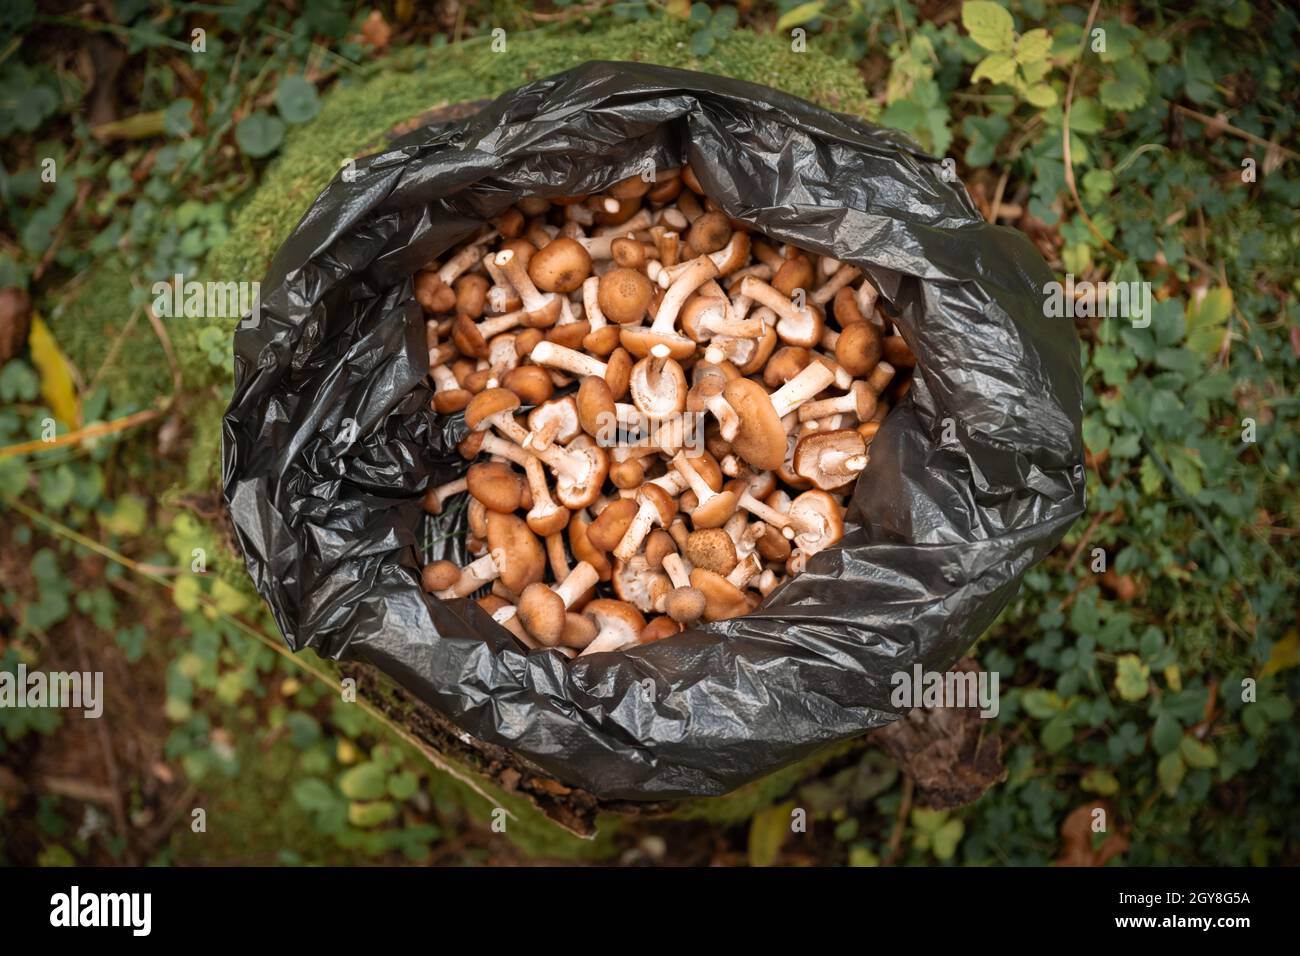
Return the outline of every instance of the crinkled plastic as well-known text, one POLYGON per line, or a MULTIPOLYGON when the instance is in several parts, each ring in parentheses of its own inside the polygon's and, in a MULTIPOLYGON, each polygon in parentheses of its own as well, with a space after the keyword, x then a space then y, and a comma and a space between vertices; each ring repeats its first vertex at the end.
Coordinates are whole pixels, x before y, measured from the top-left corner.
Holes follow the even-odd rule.
POLYGON ((470 734, 508 748, 567 783, 609 798, 642 799, 721 794, 836 741, 893 720, 890 675, 913 666, 944 670, 964 653, 1015 593, 1023 573, 1057 544, 1084 507, 1080 350, 1071 322, 1044 317, 1042 289, 1051 272, 1024 234, 983 222, 959 183, 903 136, 761 86, 709 75, 632 63, 595 62, 509 92, 464 122, 420 129, 334 178, 280 249, 262 286, 260 323, 235 332, 236 390, 224 420, 223 487, 247 566, 292 649, 366 661, 382 670, 470 734), (731 215, 775 238, 861 267, 876 284, 918 360, 915 384, 878 433, 854 493, 842 546, 818 554, 754 613, 637 648, 568 661, 555 652, 529 653, 471 601, 440 602, 420 590, 421 492, 466 467, 453 448, 464 424, 431 413, 423 314, 413 298, 412 274, 523 197, 594 193, 641 170, 647 161, 660 169, 690 162, 707 192, 731 215))

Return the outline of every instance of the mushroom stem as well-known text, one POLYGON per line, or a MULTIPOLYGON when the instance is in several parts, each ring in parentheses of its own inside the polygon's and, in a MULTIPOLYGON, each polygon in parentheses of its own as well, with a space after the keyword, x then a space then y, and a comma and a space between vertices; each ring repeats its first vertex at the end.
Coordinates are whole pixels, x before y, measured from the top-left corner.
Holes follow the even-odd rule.
POLYGON ((510 410, 503 410, 483 419, 484 423, 495 427, 517 445, 522 447, 529 434, 515 419, 510 410))
POLYGON ((491 552, 463 567, 459 580, 450 588, 437 592, 435 596, 445 600, 466 597, 484 585, 496 580, 500 572, 491 552))
POLYGON ((724 441, 729 442, 733 441, 739 428, 740 422, 736 412, 720 393, 708 397, 704 406, 712 413, 719 423, 720 434, 724 441))
POLYGON ((522 300, 525 313, 532 313, 540 311, 548 307, 554 298, 554 293, 542 294, 536 287, 529 276, 526 268, 512 250, 506 249, 496 254, 495 263, 503 272, 522 300))
POLYGON ((835 378, 834 373, 820 362, 813 361, 769 397, 778 418, 783 418, 798 407, 831 384, 835 378))
POLYGON ((741 282, 740 293, 771 309, 781 318, 796 321, 802 317, 803 310, 797 309, 792 300, 764 281, 752 276, 747 276, 741 282))
POLYGON ((438 277, 445 285, 451 285, 458 277, 478 263, 483 258, 484 252, 482 244, 487 242, 494 234, 489 235, 462 249, 438 270, 438 277))
POLYGON ((653 499, 643 493, 638 496, 638 508, 624 535, 612 552, 615 557, 625 562, 635 556, 644 540, 654 525, 662 523, 659 507, 653 499))
POLYGON ((690 582, 689 572, 680 554, 676 552, 672 552, 664 557, 662 564, 671 581, 675 588, 691 587, 690 582))
POLYGON ((758 576, 762 572, 761 562, 756 554, 751 553, 738 563, 736 567, 726 576, 727 582, 740 589, 744 589, 754 577, 758 576))
POLYGON ((545 536, 544 542, 548 561, 553 576, 558 580, 564 580, 570 572, 565 551, 565 540, 562 532, 558 531, 545 536))
POLYGON ((717 267, 708 256, 701 256, 689 262, 667 289, 659 305, 651 330, 654 334, 667 335, 674 333, 678 314, 685 301, 703 283, 718 276, 717 267))
POLYGON ((528 460, 534 459, 532 455, 519 445, 513 442, 507 441, 489 433, 484 435, 480 448, 480 453, 503 458, 526 468, 528 460))
POLYGON ((858 277, 861 273, 857 267, 841 265, 828 274, 830 278, 811 294, 810 298, 813 303, 820 306, 824 306, 832 300, 840 289, 847 286, 858 277))
POLYGON ((582 287, 584 310, 592 332, 604 327, 609 323, 600 308, 598 302, 599 278, 594 275, 585 280, 582 287))
POLYGON ((534 363, 564 371, 576 376, 584 376, 593 375, 604 379, 609 365, 589 355, 542 339, 534 346, 529 357, 534 363))
POLYGON ((791 525, 791 519, 755 497, 746 489, 742 494, 738 502, 739 507, 749 512, 767 524, 779 528, 785 538, 790 539, 794 537, 795 532, 791 525))
POLYGON ((553 589, 563 602, 566 609, 570 608, 579 597, 597 584, 599 577, 598 572, 591 564, 585 561, 580 561, 560 583, 556 585, 553 589))

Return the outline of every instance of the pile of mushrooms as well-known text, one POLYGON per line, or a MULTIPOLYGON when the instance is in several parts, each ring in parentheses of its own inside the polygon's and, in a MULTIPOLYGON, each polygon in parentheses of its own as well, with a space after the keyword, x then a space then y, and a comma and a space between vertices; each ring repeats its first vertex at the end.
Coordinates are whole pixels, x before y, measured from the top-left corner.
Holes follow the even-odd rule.
POLYGON ((877 290, 856 267, 768 240, 719 210, 688 166, 619 182, 602 195, 522 199, 475 238, 415 275, 414 294, 426 313, 433 410, 442 415, 462 413, 468 433, 458 448, 470 464, 464 477, 427 491, 424 510, 440 515, 458 495, 468 509, 468 565, 436 560, 423 569, 423 587, 441 599, 467 598, 488 587, 478 604, 529 648, 557 650, 568 657, 616 650, 670 636, 692 625, 743 615, 843 535, 845 506, 884 416, 910 386, 915 357, 877 305, 877 290))

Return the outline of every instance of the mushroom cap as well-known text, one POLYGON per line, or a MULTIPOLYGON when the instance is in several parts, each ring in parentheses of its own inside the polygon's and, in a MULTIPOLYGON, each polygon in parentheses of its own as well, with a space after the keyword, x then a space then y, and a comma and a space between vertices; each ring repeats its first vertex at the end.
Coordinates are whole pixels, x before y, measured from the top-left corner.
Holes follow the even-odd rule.
POLYGON ((643 628, 638 637, 638 644, 652 643, 681 632, 683 626, 667 615, 661 615, 654 618, 643 628))
POLYGON ((786 345, 776 350, 763 369, 763 383, 770 388, 778 388, 802 371, 812 360, 812 354, 809 349, 799 346, 786 345))
POLYGON ((643 555, 637 554, 627 561, 616 561, 612 578, 613 589, 617 597, 628 602, 643 612, 652 612, 658 605, 659 601, 672 587, 671 580, 665 572, 652 569, 643 555))
POLYGON ((693 586, 675 588, 665 596, 664 611, 673 621, 684 623, 694 623, 705 613, 707 601, 704 593, 698 588, 693 586))
POLYGON ((652 423, 683 412, 686 403, 687 391, 685 375, 680 365, 670 358, 662 363, 658 376, 652 377, 653 367, 656 360, 653 356, 644 357, 632 368, 629 383, 633 403, 652 423))
POLYGON ((694 527, 698 529, 716 528, 722 525, 736 512, 737 504, 737 496, 731 491, 723 491, 716 494, 703 503, 696 506, 690 515, 694 527))
POLYGON ((546 330, 544 336, 546 340, 558 345, 580 351, 583 342, 590 331, 590 323, 584 319, 558 324, 546 330))
POLYGON ((880 360, 883 354, 882 337, 879 329, 872 322, 858 320, 842 326, 842 330, 836 342, 834 351, 836 360, 849 374, 856 378, 862 378, 870 374, 880 360))
POLYGON ((692 586, 702 592, 705 599, 704 620, 709 621, 724 620, 748 613, 749 607, 748 601, 743 591, 733 585, 720 575, 706 569, 697 567, 690 574, 692 586))
POLYGON ((633 498, 620 498, 605 507, 586 529, 586 539, 591 547, 603 552, 610 552, 623 537, 638 509, 637 501, 633 498))
POLYGON ((641 272, 631 268, 619 267, 606 272, 601 278, 598 288, 597 302, 601 311, 609 321, 622 325, 630 325, 640 322, 645 316, 651 301, 652 285, 647 277, 641 272))
POLYGON ((640 358, 649 355, 652 348, 657 345, 667 345, 671 357, 680 361, 692 357, 698 347, 695 341, 688 337, 675 333, 661 333, 653 331, 651 326, 643 327, 625 327, 620 330, 620 343, 629 353, 640 358))
POLYGON ((800 253, 781 264, 769 284, 788 298, 793 298, 796 289, 801 289, 809 293, 816 277, 812 262, 800 253))
POLYGON ((677 551, 676 544, 669 533, 664 528, 657 528, 652 531, 645 541, 644 552, 647 561, 650 566, 657 570, 662 567, 663 559, 668 555, 677 551))
POLYGON ((585 465, 585 473, 581 479, 575 480, 563 474, 558 476, 556 482, 556 496, 562 505, 571 510, 587 507, 599 496, 603 484, 607 476, 609 464, 608 457, 603 448, 593 445, 579 445, 576 439, 564 452, 569 455, 580 457, 585 465))
POLYGON ((830 494, 821 490, 810 490, 801 494, 791 502, 789 514, 801 529, 810 525, 813 530, 798 530, 793 543, 806 555, 810 556, 839 542, 843 536, 843 510, 830 494))
POLYGON ((649 191, 653 181, 647 181, 638 173, 612 184, 606 191, 611 196, 616 199, 634 199, 643 196, 649 191))
POLYGON ((598 376, 585 376, 580 383, 576 398, 576 406, 580 425, 584 432, 599 439, 603 433, 607 440, 616 436, 617 422, 617 413, 612 393, 605 379, 598 376))
POLYGON ((679 314, 678 321, 683 331, 697 343, 705 341, 712 335, 701 328, 707 320, 724 318, 726 314, 726 301, 718 296, 701 294, 697 292, 686 301, 679 314))
POLYGON ((678 510, 678 503, 668 492, 658 485, 646 482, 641 488, 636 497, 637 502, 649 502, 655 507, 662 525, 668 525, 678 510))
POLYGON ((443 283, 436 269, 422 271, 415 274, 413 282, 414 296, 425 311, 432 314, 438 314, 451 311, 456 305, 455 290, 443 283))
POLYGON ((554 385, 550 376, 546 369, 537 365, 520 365, 506 372, 501 381, 501 386, 517 395, 521 404, 538 405, 550 398, 554 391, 554 385))
POLYGON ((464 418, 467 427, 474 432, 489 428, 486 419, 502 411, 512 412, 520 406, 520 398, 510 390, 503 388, 486 389, 475 396, 465 408, 464 418))
POLYGON ((489 512, 487 516, 487 541, 490 552, 498 565, 500 582, 509 590, 517 594, 530 584, 542 580, 546 564, 545 554, 541 541, 517 515, 489 512))
POLYGON ((809 433, 798 441, 792 462, 795 473, 809 480, 817 488, 823 490, 837 489, 857 479, 862 469, 852 470, 843 467, 845 459, 864 454, 866 450, 865 442, 855 429, 840 429, 832 431, 809 433))
POLYGON ((456 295, 456 308, 458 313, 466 315, 473 319, 481 318, 486 305, 486 297, 491 284, 487 277, 479 273, 469 273, 457 278, 453 284, 456 295))
POLYGON ((570 513, 568 509, 551 501, 549 510, 542 502, 537 502, 531 506, 526 516, 526 523, 533 532, 544 537, 561 531, 568 525, 570 513))
POLYGON ((610 246, 611 256, 617 267, 639 270, 644 264, 646 260, 646 253, 644 244, 632 237, 622 237, 612 240, 610 246))
POLYGON ((424 590, 430 592, 437 592, 451 587, 459 580, 461 569, 453 562, 445 560, 438 560, 424 566, 421 575, 421 583, 424 590))
POLYGON ((735 452, 757 469, 768 470, 779 468, 784 461, 786 450, 786 432, 766 392, 757 383, 745 378, 738 378, 728 383, 722 394, 735 411, 740 421, 739 429, 732 443, 735 452))
POLYGON ((592 261, 587 249, 573 238, 562 236, 553 240, 535 254, 527 265, 528 274, 537 288, 545 292, 568 294, 577 290, 591 273, 592 261))
POLYGON ((523 487, 519 476, 507 462, 486 461, 473 464, 468 470, 466 476, 469 493, 491 511, 510 514, 520 508, 523 495, 523 487))
POLYGON ((434 411, 441 415, 452 414, 465 408, 472 399, 474 395, 467 390, 458 388, 435 392, 431 404, 434 411))
POLYGON ((528 414, 528 425, 531 430, 537 430, 549 421, 557 421, 560 425, 553 438, 554 442, 566 444, 578 435, 581 430, 575 401, 572 396, 564 396, 541 403, 528 414))
POLYGON ((594 622, 583 614, 572 612, 566 612, 564 624, 560 638, 560 645, 580 650, 588 646, 595 637, 598 629, 594 622))
POLYGON ((634 643, 645 625, 644 617, 636 608, 624 601, 599 598, 588 603, 583 612, 587 616, 592 619, 599 629, 627 633, 627 639, 624 644, 634 643))
POLYGON ((588 539, 587 531, 591 523, 584 510, 575 510, 569 517, 568 537, 569 545, 575 559, 591 564, 596 569, 599 581, 609 581, 612 574, 612 568, 606 555, 592 545, 588 539))
POLYGON ((730 220, 725 214, 718 211, 710 211, 696 218, 689 230, 687 242, 696 255, 708 254, 716 252, 724 248, 730 240, 733 231, 730 220))
POLYGON ((475 358, 487 358, 489 354, 489 348, 485 339, 473 321, 468 315, 460 314, 453 320, 451 335, 453 343, 462 355, 471 356, 475 358))
POLYGON ((734 542, 723 528, 696 529, 688 536, 685 547, 685 555, 692 565, 723 575, 730 573, 738 562, 734 542))
POLYGON ((615 348, 606 360, 605 380, 615 401, 621 401, 628 391, 633 363, 630 354, 623 348, 615 348))
POLYGON ((858 304, 856 290, 846 286, 837 292, 833 301, 832 308, 833 313, 842 330, 847 331, 850 325, 867 321, 858 304))
POLYGON ((517 613, 524 628, 540 643, 546 646, 554 646, 559 643, 565 627, 566 608, 562 599, 551 587, 539 582, 535 582, 528 585, 520 595, 517 607, 517 613))
POLYGON ((761 557, 768 561, 784 562, 789 558, 791 551, 791 544, 778 528, 770 525, 765 525, 766 530, 756 543, 756 548, 761 557))

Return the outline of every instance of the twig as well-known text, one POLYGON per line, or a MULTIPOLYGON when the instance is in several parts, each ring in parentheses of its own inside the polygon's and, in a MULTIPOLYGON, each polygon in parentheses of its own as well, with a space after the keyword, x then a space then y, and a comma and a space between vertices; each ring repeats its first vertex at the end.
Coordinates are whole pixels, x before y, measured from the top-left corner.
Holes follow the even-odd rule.
POLYGON ((1079 57, 1072 68, 1067 87, 1064 109, 1063 130, 1062 134, 1064 171, 1067 186, 1080 216, 1089 230, 1102 244, 1109 254, 1123 260, 1123 255, 1109 240, 1104 237, 1084 208, 1078 193, 1072 166, 1071 147, 1070 115, 1077 76, 1099 7, 1100 0, 1093 0, 1083 32, 1079 57))
POLYGON ((1225 120, 1220 120, 1179 104, 1174 104, 1175 110, 1206 124, 1265 148, 1275 150, 1294 160, 1300 160, 1300 154, 1287 148, 1232 125, 1225 120))
POLYGON ((72 444, 78 444, 88 439, 110 434, 117 433, 160 417, 161 410, 149 409, 106 422, 95 423, 69 432, 48 441, 42 440, 35 440, 8 446, 0 447, 0 459, 48 450, 72 444))
POLYGON ((912 805, 914 790, 914 781, 910 776, 904 775, 902 785, 899 808, 896 817, 895 826, 888 845, 889 851, 880 865, 885 866, 892 865, 901 855, 902 841, 906 826, 906 822, 912 805))

